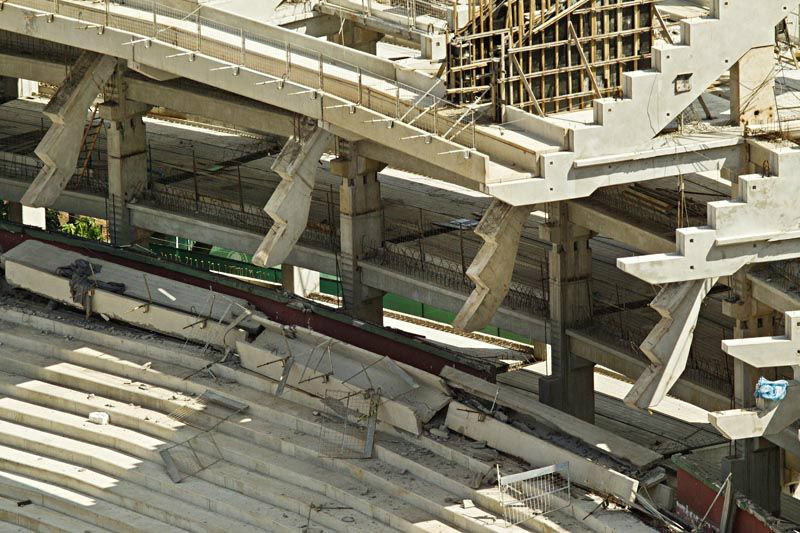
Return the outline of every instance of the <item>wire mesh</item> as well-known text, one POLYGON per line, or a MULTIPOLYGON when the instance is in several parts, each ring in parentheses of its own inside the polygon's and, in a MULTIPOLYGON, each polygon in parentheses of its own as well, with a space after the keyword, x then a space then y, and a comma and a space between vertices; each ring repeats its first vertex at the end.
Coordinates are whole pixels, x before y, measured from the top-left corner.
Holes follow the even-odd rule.
POLYGON ((319 451, 321 456, 332 458, 347 458, 354 459, 371 457, 374 440, 375 423, 377 418, 378 396, 370 391, 360 391, 354 392, 338 389, 327 389, 322 402, 323 406, 320 412, 320 418, 319 451))
POLYGON ((169 474, 173 481, 177 483, 194 476, 218 463, 224 459, 222 451, 214 437, 214 433, 221 424, 248 407, 244 404, 239 404, 234 400, 229 400, 209 390, 185 404, 176 408, 168 414, 168 418, 200 431, 184 441, 163 447, 159 452, 166 465, 169 474), (211 415, 208 411, 208 407, 212 404, 223 409, 222 416, 211 415))
POLYGON ((504 518, 508 526, 516 525, 526 521, 538 515, 545 514, 570 506, 571 491, 569 471, 569 464, 565 462, 525 472, 505 476, 501 476, 498 465, 497 472, 498 485, 504 518))

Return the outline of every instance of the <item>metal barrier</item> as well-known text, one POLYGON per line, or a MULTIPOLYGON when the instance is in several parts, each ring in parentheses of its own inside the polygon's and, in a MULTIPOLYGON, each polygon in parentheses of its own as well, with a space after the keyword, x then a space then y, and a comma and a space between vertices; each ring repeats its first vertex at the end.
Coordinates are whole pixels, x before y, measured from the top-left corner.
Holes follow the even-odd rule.
POLYGON ((497 470, 498 487, 500 492, 500 499, 504 517, 508 527, 524 522, 538 515, 545 514, 570 506, 571 490, 568 462, 554 465, 516 474, 501 476, 498 465, 497 470))
POLYGON ((351 392, 339 389, 327 389, 324 396, 320 413, 319 451, 321 456, 332 458, 368 458, 372 456, 379 403, 379 396, 371 390, 351 392))

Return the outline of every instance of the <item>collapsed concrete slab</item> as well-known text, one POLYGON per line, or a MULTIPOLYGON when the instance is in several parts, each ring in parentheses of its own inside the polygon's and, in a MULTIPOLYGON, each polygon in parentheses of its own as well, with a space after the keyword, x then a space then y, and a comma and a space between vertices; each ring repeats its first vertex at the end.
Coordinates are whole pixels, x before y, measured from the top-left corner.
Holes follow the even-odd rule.
POLYGON ((467 275, 475 284, 475 288, 459 312, 453 323, 456 329, 469 332, 478 330, 488 325, 508 293, 523 225, 530 213, 530 209, 524 206, 514 207, 499 200, 494 200, 474 232, 486 241, 467 270, 467 275))
POLYGON ((662 459, 662 455, 604 429, 539 402, 537 398, 531 394, 505 385, 491 383, 451 367, 445 367, 440 374, 451 387, 461 389, 482 399, 493 402, 534 418, 538 422, 576 438, 604 453, 630 463, 639 468, 644 468, 662 459))
POLYGON ((421 434, 422 424, 428 421, 451 400, 445 384, 437 377, 404 364, 339 341, 304 328, 287 328, 264 317, 255 316, 266 329, 252 343, 238 342, 236 346, 244 368, 278 381, 281 390, 287 387, 299 390, 318 398, 323 398, 332 393, 356 394, 372 390, 379 395, 378 420, 417 435, 421 434))
POLYGON ((569 462, 570 479, 575 483, 602 494, 611 495, 627 503, 634 503, 639 484, 637 480, 593 462, 568 450, 559 447, 474 410, 463 404, 453 401, 448 408, 446 423, 447 427, 476 441, 485 441, 487 445, 500 451, 523 459, 536 468, 565 462, 569 462))
POLYGON ((254 326, 245 322, 237 322, 233 307, 245 306, 246 302, 227 296, 219 296, 202 289, 157 276, 147 275, 139 271, 104 261, 91 258, 30 239, 2 255, 7 281, 11 286, 21 288, 74 307, 85 308, 73 300, 69 279, 56 274, 57 269, 81 259, 88 261, 100 270, 90 280, 92 284, 124 283, 124 292, 118 293, 91 287, 86 311, 99 314, 105 318, 119 320, 147 329, 205 344, 206 343, 220 347, 235 347, 236 342, 247 338, 247 332, 242 327, 254 326))
POLYGON ((272 166, 272 170, 281 176, 282 180, 263 209, 273 219, 274 223, 253 257, 253 263, 261 266, 274 267, 283 263, 306 228, 319 160, 325 149, 329 146, 332 136, 329 132, 317 127, 311 134, 304 138, 291 137, 287 142, 272 166))
POLYGON ((652 363, 639 378, 624 400, 629 406, 647 409, 657 406, 664 398, 683 372, 686 365, 702 302, 716 282, 716 278, 665 285, 650 305, 663 317, 639 347, 652 363))
POLYGON ((64 189, 75 172, 84 136, 87 110, 109 80, 117 66, 116 58, 84 51, 72 67, 69 75, 45 108, 44 113, 54 123, 35 150, 36 155, 43 161, 44 166, 27 190, 21 201, 24 205, 34 207, 46 207, 52 205, 64 189))

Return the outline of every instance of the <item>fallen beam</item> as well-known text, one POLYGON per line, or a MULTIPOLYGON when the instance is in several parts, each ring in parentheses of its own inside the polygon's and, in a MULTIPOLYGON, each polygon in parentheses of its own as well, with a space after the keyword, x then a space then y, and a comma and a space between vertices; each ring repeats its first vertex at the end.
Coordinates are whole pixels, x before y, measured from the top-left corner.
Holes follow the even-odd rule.
POLYGON ((440 374, 451 387, 458 388, 478 397, 509 408, 532 417, 540 423, 579 439, 589 445, 604 453, 627 462, 641 469, 661 460, 663 456, 649 449, 621 437, 611 432, 539 402, 534 395, 521 391, 516 391, 507 386, 491 383, 451 367, 445 367, 440 374))
MULTIPOLYGON (((219 347, 233 346, 236 342, 246 340, 246 331, 239 329, 228 330, 228 326, 212 320, 203 320, 194 315, 173 310, 122 295, 94 288, 91 300, 91 311, 111 320, 120 320, 141 328, 203 344, 207 343, 219 347)), ((72 300, 68 279, 22 264, 10 259, 5 259, 6 280, 11 286, 24 289, 70 306, 82 308, 72 300)))
POLYGON ((626 503, 634 503, 639 484, 636 480, 584 458, 574 453, 519 430, 474 410, 463 404, 453 401, 449 406, 446 421, 447 427, 474 440, 486 442, 488 446, 526 461, 534 467, 539 467, 568 462, 571 481, 598 493, 612 496, 626 503))

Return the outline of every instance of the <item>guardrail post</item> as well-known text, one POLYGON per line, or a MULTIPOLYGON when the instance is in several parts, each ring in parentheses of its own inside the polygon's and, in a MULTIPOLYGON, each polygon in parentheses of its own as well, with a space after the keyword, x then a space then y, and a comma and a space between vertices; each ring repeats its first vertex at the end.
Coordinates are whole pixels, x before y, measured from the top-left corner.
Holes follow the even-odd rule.
POLYGON ((196 30, 197 38, 196 51, 199 52, 201 51, 202 27, 201 18, 199 14, 199 12, 196 19, 196 23, 197 31, 196 30))
POLYGON ((323 80, 324 76, 323 69, 323 55, 320 51, 318 58, 319 58, 319 89, 322 90, 324 85, 323 80))
POLYGON ((357 102, 360 106, 362 103, 362 72, 360 67, 357 67, 358 83, 358 100, 357 102))
POLYGON ((241 50, 240 65, 244 66, 245 65, 246 57, 246 40, 245 33, 243 29, 240 29, 241 39, 241 50))
POLYGON ((472 147, 474 151, 476 147, 476 131, 475 114, 474 109, 471 113, 472 129, 472 147))
POLYGON ((154 38, 157 34, 157 15, 156 4, 155 0, 153 0, 152 4, 153 26, 153 36, 154 38))

